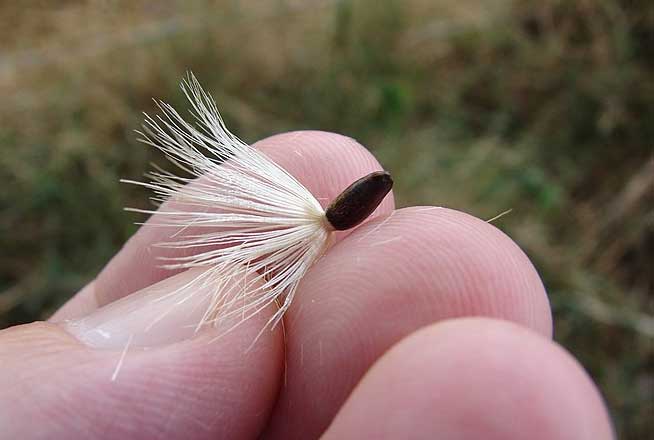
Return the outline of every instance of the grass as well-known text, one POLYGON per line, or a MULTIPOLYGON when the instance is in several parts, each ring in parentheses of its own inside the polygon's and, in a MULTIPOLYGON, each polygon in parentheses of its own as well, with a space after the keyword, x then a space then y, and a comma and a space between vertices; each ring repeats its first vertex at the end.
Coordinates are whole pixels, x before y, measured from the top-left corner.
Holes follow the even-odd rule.
POLYGON ((645 438, 654 428, 650 418, 654 410, 654 282, 651 268, 654 255, 654 159, 651 152, 654 135, 654 5, 647 1, 599 0, 595 2, 546 0, 535 5, 505 0, 384 1, 294 2, 171 2, 157 8, 136 2, 119 2, 116 9, 69 0, 33 7, 0 6, 0 18, 18 25, 0 32, 0 122, 0 249, 0 328, 45 317, 96 274, 136 228, 122 206, 144 206, 146 196, 140 189, 118 184, 119 177, 138 178, 158 156, 136 143, 132 130, 140 125, 142 111, 153 111, 152 96, 182 105, 177 85, 186 70, 191 68, 218 100, 229 126, 249 142, 285 130, 312 128, 345 133, 369 146, 396 178, 398 205, 435 204, 460 209, 486 219, 512 207, 513 212, 495 223, 515 239, 533 259, 549 291, 556 322, 555 337, 583 363, 603 391, 621 438, 645 438))

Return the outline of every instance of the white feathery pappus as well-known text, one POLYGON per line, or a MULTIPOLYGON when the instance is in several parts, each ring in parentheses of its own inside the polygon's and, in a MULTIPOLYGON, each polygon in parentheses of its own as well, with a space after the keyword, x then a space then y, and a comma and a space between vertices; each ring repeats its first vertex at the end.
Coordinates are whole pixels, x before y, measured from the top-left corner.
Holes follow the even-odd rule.
POLYGON ((123 181, 147 187, 155 193, 153 199, 167 207, 159 210, 127 209, 132 211, 154 215, 148 225, 175 227, 177 232, 166 242, 156 244, 161 247, 184 249, 186 256, 167 258, 163 267, 177 269, 206 268, 190 284, 166 295, 180 295, 178 303, 186 301, 193 291, 210 291, 209 306, 197 326, 228 324, 223 335, 276 301, 279 307, 262 330, 276 327, 292 302, 300 281, 312 265, 327 249, 333 231, 350 229, 365 220, 381 202, 392 187, 392 179, 386 171, 375 172, 361 178, 348 187, 325 209, 299 181, 261 152, 243 142, 228 131, 211 96, 205 92, 193 74, 189 73, 180 85, 189 102, 195 125, 187 123, 171 105, 155 100, 162 114, 155 117, 146 114, 140 141, 160 149, 167 158, 191 177, 183 177, 158 169, 148 174, 149 182, 123 181), (230 280, 241 280, 236 289, 230 280), (209 285, 212 289, 192 289, 209 285), (194 233, 185 233, 191 226, 194 233))

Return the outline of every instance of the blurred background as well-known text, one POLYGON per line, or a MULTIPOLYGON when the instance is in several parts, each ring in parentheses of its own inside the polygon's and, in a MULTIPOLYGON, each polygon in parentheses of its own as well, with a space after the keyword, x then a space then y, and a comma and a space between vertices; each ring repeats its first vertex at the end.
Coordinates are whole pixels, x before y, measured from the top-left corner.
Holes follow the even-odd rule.
POLYGON ((165 164, 158 153, 134 141, 144 111, 153 112, 153 96, 186 109, 177 84, 189 68, 214 95, 230 128, 249 143, 278 132, 299 129, 324 129, 350 135, 369 147, 395 178, 398 207, 423 203, 450 207, 487 219, 508 209, 514 210, 494 223, 517 241, 534 261, 548 289, 555 317, 555 338, 578 358, 602 389, 621 439, 643 439, 654 431, 654 157, 654 2, 619 0, 545 0, 529 2, 503 0, 219 1, 36 1, 0 2, 0 328, 46 317, 78 289, 90 280, 135 230, 136 217, 122 211, 123 206, 148 206, 145 190, 119 183, 118 178, 139 178, 152 161, 165 164))

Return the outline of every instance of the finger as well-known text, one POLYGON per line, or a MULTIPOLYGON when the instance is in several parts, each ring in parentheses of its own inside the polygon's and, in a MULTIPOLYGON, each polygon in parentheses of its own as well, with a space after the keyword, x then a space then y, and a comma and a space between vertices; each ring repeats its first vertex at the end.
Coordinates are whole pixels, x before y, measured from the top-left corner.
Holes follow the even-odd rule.
MULTIPOLYGON (((330 133, 311 131, 280 134, 263 140, 255 144, 256 148, 262 151, 274 161, 293 175, 310 190, 313 195, 325 206, 345 188, 358 178, 373 171, 380 170, 381 166, 368 151, 353 139, 330 133)), ((94 283, 71 300, 53 316, 52 320, 61 320, 81 316, 99 305, 103 305, 172 275, 176 272, 161 268, 160 257, 180 256, 184 250, 159 248, 151 245, 169 240, 172 233, 177 232, 168 228, 152 227, 150 220, 134 235, 102 271, 94 283)), ((392 194, 390 194, 370 218, 391 212, 394 206, 392 194)), ((349 232, 337 234, 339 239, 346 236, 349 232)), ((189 228, 186 233, 191 234, 193 228, 189 228)))
POLYGON ((266 310, 215 341, 225 328, 208 327, 196 333, 188 324, 196 324, 207 305, 202 288, 194 287, 189 298, 184 289, 190 279, 198 275, 189 271, 175 276, 96 311, 80 321, 69 323, 67 327, 44 323, 37 323, 13 328, 0 332, 0 389, 0 424, 3 428, 3 438, 89 438, 100 439, 183 438, 187 439, 220 438, 256 438, 269 417, 282 378, 283 356, 281 331, 267 332, 252 345, 258 333, 272 315, 272 310, 266 310))
POLYGON ((597 440, 613 438, 611 424, 600 395, 583 368, 566 352, 557 345, 522 327, 502 321, 478 318, 451 320, 422 329, 398 343, 376 363, 357 386, 324 435, 324 439, 362 438, 387 439, 407 438, 418 439, 533 439, 554 439, 597 440))
POLYGON ((397 210, 390 217, 367 224, 338 244, 316 264, 305 277, 286 319, 287 339, 287 385, 283 388, 272 419, 269 433, 272 438, 311 438, 320 434, 328 425, 353 388, 374 361, 392 345, 420 327, 448 318, 466 316, 488 316, 514 321, 532 329, 549 338, 551 332, 551 318, 548 300, 538 274, 520 248, 499 230, 485 222, 465 214, 447 209, 422 207, 397 210))

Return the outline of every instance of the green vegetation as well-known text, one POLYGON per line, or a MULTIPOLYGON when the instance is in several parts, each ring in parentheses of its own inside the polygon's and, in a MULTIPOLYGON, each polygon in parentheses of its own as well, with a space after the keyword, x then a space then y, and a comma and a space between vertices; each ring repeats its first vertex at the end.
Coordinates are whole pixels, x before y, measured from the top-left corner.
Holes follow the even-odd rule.
POLYGON ((117 182, 120 177, 138 178, 159 155, 136 143, 132 130, 140 125, 141 111, 153 111, 152 96, 182 105, 177 83, 190 68, 217 99, 231 129, 250 142, 280 131, 313 128, 345 133, 369 147, 396 177, 398 205, 433 204, 460 209, 486 219, 512 207, 512 213, 495 222, 525 248, 539 270, 549 291, 556 321, 556 339, 578 358, 598 383, 607 400, 621 439, 642 439, 654 430, 654 281, 652 271, 654 252, 654 2, 621 0, 516 2, 497 0, 281 2, 253 2, 191 2, 156 6, 123 1, 116 10, 70 0, 36 8, 0 6, 0 21, 15 24, 0 31, 0 182, 0 328, 45 317, 96 273, 135 230, 134 217, 122 212, 122 206, 146 206, 146 192, 117 182))

